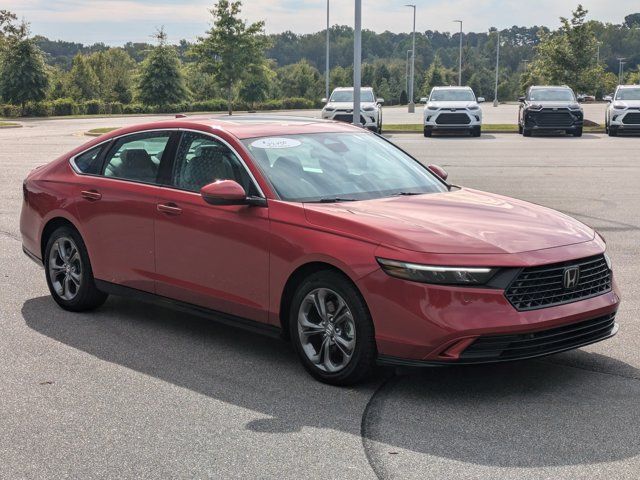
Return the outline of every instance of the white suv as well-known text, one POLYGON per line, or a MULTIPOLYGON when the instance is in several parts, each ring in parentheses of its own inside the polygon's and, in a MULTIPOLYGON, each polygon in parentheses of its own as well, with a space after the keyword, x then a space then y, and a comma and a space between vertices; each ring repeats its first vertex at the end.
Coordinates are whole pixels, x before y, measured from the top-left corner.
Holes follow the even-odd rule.
POLYGON ((424 136, 429 138, 434 130, 451 131, 467 131, 477 138, 481 135, 482 113, 479 103, 484 102, 482 97, 477 98, 470 87, 455 87, 434 87, 428 99, 422 97, 421 102, 426 103, 424 110, 424 136))
POLYGON ((640 85, 619 85, 612 97, 604 97, 610 103, 606 111, 606 116, 605 120, 607 133, 611 136, 617 136, 620 131, 627 131, 640 132, 640 85))
MULTIPOLYGON (((322 118, 352 123, 353 119, 354 97, 353 99, 354 91, 353 87, 341 87, 333 90, 329 99, 322 99, 326 104, 322 110, 322 118)), ((360 121, 363 126, 375 132, 382 133, 382 106, 384 103, 384 99, 375 97, 373 89, 369 87, 365 87, 361 89, 361 110, 360 121)))

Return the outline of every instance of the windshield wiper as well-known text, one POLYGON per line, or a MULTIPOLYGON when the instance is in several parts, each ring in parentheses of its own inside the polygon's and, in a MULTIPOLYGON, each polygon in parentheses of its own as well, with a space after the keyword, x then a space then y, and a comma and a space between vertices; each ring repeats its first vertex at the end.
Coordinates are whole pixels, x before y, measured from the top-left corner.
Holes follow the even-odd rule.
POLYGON ((422 195, 425 193, 423 192, 399 192, 392 195, 395 196, 409 196, 422 195))
POLYGON ((356 201, 356 199, 349 198, 333 197, 325 197, 327 198, 322 198, 318 201, 321 203, 330 203, 349 202, 356 201))

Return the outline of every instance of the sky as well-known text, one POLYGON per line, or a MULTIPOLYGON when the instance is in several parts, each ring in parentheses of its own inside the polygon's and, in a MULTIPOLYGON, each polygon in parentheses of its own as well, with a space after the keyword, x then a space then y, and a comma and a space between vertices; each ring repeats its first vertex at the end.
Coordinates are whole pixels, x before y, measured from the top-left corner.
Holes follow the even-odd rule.
MULTIPOLYGON (((208 29, 211 17, 208 10, 214 4, 213 0, 1 0, 0 8, 12 11, 29 22, 33 33, 56 39, 86 43, 102 42, 111 45, 121 45, 127 41, 140 42, 150 41, 153 33, 159 26, 165 26, 170 40, 175 42, 181 39, 194 40, 208 29)), ((456 19, 464 20, 464 31, 485 31, 492 26, 499 27, 544 25, 554 28, 558 26, 560 16, 569 16, 580 0, 412 0, 417 6, 416 30, 420 31, 431 30, 450 31, 459 28, 451 22, 456 19)), ((289 30, 299 33, 309 33, 324 30, 326 23, 326 0, 244 0, 242 16, 249 21, 265 20, 267 33, 276 33, 289 30)), ((410 31, 412 26, 412 10, 404 6, 407 0, 363 0, 363 27, 379 32, 387 30, 397 32, 410 31)), ((582 5, 590 11, 589 18, 612 23, 622 23, 625 15, 640 11, 640 0, 582 0, 582 5)), ((331 24, 354 25, 354 0, 331 0, 331 24)))

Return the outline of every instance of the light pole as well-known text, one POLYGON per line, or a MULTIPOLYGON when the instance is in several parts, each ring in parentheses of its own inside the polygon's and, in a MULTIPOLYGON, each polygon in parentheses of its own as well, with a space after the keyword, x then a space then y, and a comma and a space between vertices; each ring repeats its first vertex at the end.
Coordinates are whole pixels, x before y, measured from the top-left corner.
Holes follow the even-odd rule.
POLYGON ((624 76, 623 78, 624 72, 624 66, 626 63, 626 58, 618 58, 619 64, 619 85, 621 85, 623 84, 624 76))
POLYGON ((601 64, 600 63, 600 48, 603 42, 597 41, 597 57, 596 55, 597 65, 601 64))
POLYGON ((499 72, 499 68, 500 46, 500 32, 498 29, 497 34, 496 60, 495 84, 494 95, 494 99, 493 106, 498 108, 499 103, 498 98, 498 94, 499 72))
POLYGON ((459 53, 459 81, 458 83, 460 87, 462 84, 462 48, 463 42, 462 44, 463 28, 463 21, 461 20, 454 20, 454 23, 459 23, 460 25, 460 32, 459 53))
POLYGON ((353 122, 354 125, 360 126, 361 106, 361 31, 362 27, 361 22, 361 15, 362 11, 361 4, 361 0, 355 0, 355 15, 354 38, 354 99, 353 122))
POLYGON ((407 50, 406 61, 406 65, 405 72, 406 80, 405 91, 407 91, 408 93, 409 87, 409 69, 410 71, 409 62, 409 53, 413 52, 411 51, 413 50, 407 50))
POLYGON ((408 113, 415 113, 414 92, 414 84, 415 62, 415 55, 416 17, 416 5, 410 4, 406 4, 407 7, 413 8, 413 23, 412 46, 411 56, 412 58, 410 72, 409 89, 408 94, 409 98, 408 109, 408 113))
POLYGON ((326 44, 326 52, 325 83, 325 97, 328 101, 330 93, 330 56, 329 58, 330 52, 330 0, 327 0, 327 10, 326 15, 327 19, 326 44))

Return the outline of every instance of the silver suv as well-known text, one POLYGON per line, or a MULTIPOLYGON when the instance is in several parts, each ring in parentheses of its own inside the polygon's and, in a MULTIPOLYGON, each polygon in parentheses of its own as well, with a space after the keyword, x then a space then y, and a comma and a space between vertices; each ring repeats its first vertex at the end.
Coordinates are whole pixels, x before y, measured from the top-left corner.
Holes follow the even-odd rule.
POLYGON ((610 103, 607 108, 605 121, 607 133, 611 136, 617 136, 620 131, 628 132, 629 131, 640 133, 640 85, 619 85, 613 96, 604 98, 610 103))
MULTIPOLYGON (((353 87, 340 87, 333 90, 328 102, 326 98, 322 100, 326 104, 322 110, 322 118, 327 119, 352 123, 353 119, 354 97, 353 99, 354 91, 353 87)), ((363 87, 361 90, 361 106, 360 123, 365 127, 377 133, 382 133, 382 106, 384 103, 384 99, 375 97, 373 89, 369 87, 363 87)))
POLYGON ((483 113, 478 103, 484 102, 484 98, 480 97, 476 98, 475 94, 470 87, 455 87, 434 87, 428 99, 423 97, 421 101, 426 103, 424 110, 424 136, 429 138, 434 130, 453 131, 467 131, 477 138, 481 135, 482 117, 483 113))

